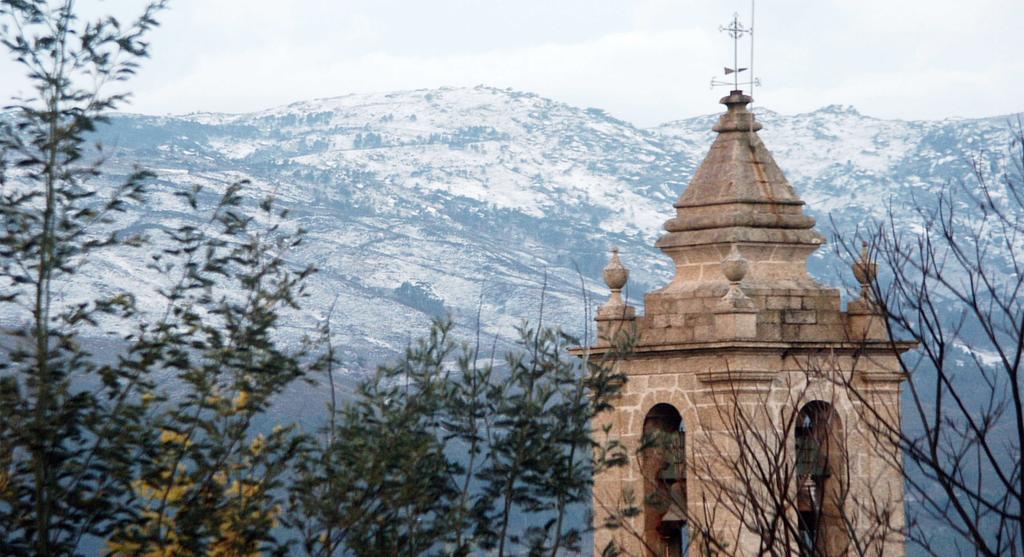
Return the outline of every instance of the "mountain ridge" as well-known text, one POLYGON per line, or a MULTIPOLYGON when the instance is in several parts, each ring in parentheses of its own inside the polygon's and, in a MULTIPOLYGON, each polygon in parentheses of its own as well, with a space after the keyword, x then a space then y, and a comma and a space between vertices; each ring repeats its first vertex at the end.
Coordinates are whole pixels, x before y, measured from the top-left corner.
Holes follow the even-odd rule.
MULTIPOLYGON (((116 113, 117 116, 135 116, 161 118, 178 118, 185 119, 203 116, 241 117, 276 111, 300 105, 359 97, 388 96, 426 92, 435 92, 469 90, 486 90, 532 96, 570 107, 605 112, 611 117, 640 129, 654 129, 673 123, 718 116, 719 112, 700 113, 671 119, 664 122, 648 126, 638 126, 623 118, 618 118, 603 109, 595 107, 577 107, 568 102, 546 97, 534 92, 517 90, 510 87, 499 87, 480 84, 475 86, 445 86, 430 88, 403 89, 390 91, 353 92, 330 96, 294 101, 253 111, 239 112, 195 111, 184 113, 151 114, 142 112, 122 111, 116 113)), ((955 122, 1014 118, 1024 112, 1014 112, 972 117, 946 116, 938 118, 913 119, 881 117, 863 113, 854 105, 830 103, 811 110, 793 113, 777 111, 769 107, 757 105, 754 111, 759 115, 769 114, 787 116, 795 116, 808 115, 820 112, 839 112, 848 111, 870 119, 900 122, 955 122)), ((709 98, 709 105, 716 103, 712 94, 709 98)))
MULTIPOLYGON (((362 369, 400 352, 443 308, 471 330, 479 309, 483 333, 507 343, 520 319, 543 320, 583 335, 588 313, 608 294, 599 277, 611 246, 619 246, 632 273, 630 298, 668 283, 672 263, 653 247, 664 221, 674 216, 672 206, 710 146, 717 113, 672 121, 642 129, 598 109, 576 107, 535 94, 487 87, 345 95, 320 101, 302 101, 253 113, 179 116, 116 115, 95 137, 110 148, 109 180, 125 174, 137 163, 158 173, 150 202, 124 217, 117 225, 134 230, 156 230, 199 219, 173 193, 184 187, 203 186, 209 202, 232 181, 249 180, 245 194, 255 200, 272 194, 309 233, 307 242, 292 255, 295 265, 315 264, 321 271, 312 278, 305 311, 290 317, 285 337, 293 340, 314 329, 328 307, 337 304, 336 339, 352 369, 362 369)), ((941 190, 945 181, 966 178, 972 170, 964 153, 1003 151, 1009 142, 1008 116, 952 121, 887 121, 837 107, 788 116, 754 107, 765 128, 760 134, 827 237, 833 224, 847 236, 868 216, 882 217, 886 199, 905 204, 915 195, 941 190)), ((119 288, 140 292, 143 305, 159 305, 154 293, 162 278, 144 269, 147 251, 117 253, 88 267, 63 294, 65 303, 119 288)), ((822 281, 838 285, 850 278, 829 247, 822 248, 810 261, 812 273, 822 281)), ((986 170, 998 171, 998 156, 985 159, 986 170)))

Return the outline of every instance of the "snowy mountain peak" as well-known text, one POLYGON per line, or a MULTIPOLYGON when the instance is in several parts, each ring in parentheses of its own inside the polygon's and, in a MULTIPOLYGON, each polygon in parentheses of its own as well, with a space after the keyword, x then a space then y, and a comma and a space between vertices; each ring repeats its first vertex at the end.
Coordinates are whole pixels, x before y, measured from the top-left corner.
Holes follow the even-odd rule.
POLYGON ((851 105, 831 104, 815 110, 813 114, 832 114, 854 116, 862 116, 860 112, 856 108, 851 105))
MULTIPOLYGON (((119 116, 99 134, 104 144, 118 146, 110 171, 125 173, 136 163, 156 171, 161 179, 144 211, 127 217, 124 225, 139 230, 158 229, 170 223, 194 222, 198 217, 170 193, 197 183, 215 194, 231 181, 248 178, 253 199, 274 195, 309 232, 309 240, 292 257, 321 269, 312 280, 306 313, 291 320, 297 332, 308 331, 335 298, 346 328, 335 331, 351 362, 369 362, 393 354, 423 331, 431 317, 446 311, 471 326, 480 306, 485 333, 507 339, 521 318, 539 319, 542 294, 545 320, 582 333, 587 313, 607 292, 599 277, 610 246, 620 246, 623 262, 633 270, 626 294, 634 297, 668 282, 672 263, 652 246, 677 199, 710 146, 717 114, 675 121, 643 130, 599 110, 575 107, 533 94, 482 86, 350 95, 300 102, 250 114, 195 114, 177 117, 119 116)), ((759 134, 827 237, 830 215, 844 234, 885 208, 886 199, 907 199, 971 172, 964 154, 1003 151, 1010 138, 1004 119, 910 122, 872 119, 844 106, 789 116, 754 107, 765 128, 759 134)), ((144 270, 145 251, 97 262, 81 273, 81 284, 64 292, 65 302, 112 289, 156 289, 164 279, 144 270)), ((829 275, 829 250, 819 250, 810 265, 823 281, 835 284, 844 278, 829 275)))

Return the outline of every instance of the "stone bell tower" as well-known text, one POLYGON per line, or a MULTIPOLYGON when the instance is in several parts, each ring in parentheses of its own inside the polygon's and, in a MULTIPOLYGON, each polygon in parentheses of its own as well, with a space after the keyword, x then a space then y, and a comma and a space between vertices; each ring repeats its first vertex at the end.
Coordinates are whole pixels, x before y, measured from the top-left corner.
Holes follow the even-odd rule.
POLYGON ((667 286, 646 294, 641 316, 620 297, 629 276, 616 251, 604 275, 613 297, 597 311, 598 343, 580 353, 611 356, 616 337, 631 336, 634 346, 611 360, 628 378, 615 409, 593 425, 600 438, 605 430, 623 446, 627 464, 598 472, 594 485, 595 556, 612 544, 623 554, 656 557, 688 555, 852 555, 855 545, 875 555, 903 556, 903 486, 898 449, 873 431, 878 419, 899 421, 900 353, 912 346, 891 340, 868 287, 876 270, 865 250, 853 273, 863 286, 861 296, 842 311, 839 290, 820 284, 807 272, 807 258, 825 242, 814 221, 756 133, 761 127, 747 107, 752 98, 734 90, 720 101, 728 108, 713 129, 718 135, 705 159, 674 206, 677 214, 663 225, 667 233, 655 244, 675 262, 675 276, 667 286))

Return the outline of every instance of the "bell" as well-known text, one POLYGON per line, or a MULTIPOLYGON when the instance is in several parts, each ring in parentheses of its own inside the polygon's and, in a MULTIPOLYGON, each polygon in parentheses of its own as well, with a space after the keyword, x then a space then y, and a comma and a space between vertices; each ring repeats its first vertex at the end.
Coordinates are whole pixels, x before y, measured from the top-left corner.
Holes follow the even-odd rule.
POLYGON ((808 476, 817 477, 824 476, 826 472, 825 468, 825 464, 821 454, 821 448, 819 443, 809 436, 802 436, 797 436, 795 441, 796 463, 796 472, 798 476, 808 476))
POLYGON ((658 474, 658 479, 666 484, 670 486, 681 480, 680 465, 666 462, 658 474))
POLYGON ((818 508, 820 500, 817 483, 811 476, 804 476, 804 480, 798 484, 798 498, 797 502, 798 510, 802 512, 815 512, 818 508))
POLYGON ((676 505, 672 505, 661 520, 662 524, 670 524, 677 527, 686 521, 683 510, 676 505))

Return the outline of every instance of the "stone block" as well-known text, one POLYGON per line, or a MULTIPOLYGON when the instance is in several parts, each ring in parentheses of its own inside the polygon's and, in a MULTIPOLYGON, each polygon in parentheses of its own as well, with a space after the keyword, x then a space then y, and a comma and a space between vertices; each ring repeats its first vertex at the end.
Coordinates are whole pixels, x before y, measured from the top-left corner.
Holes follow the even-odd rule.
POLYGON ((689 327, 677 329, 676 336, 672 339, 678 342, 690 342, 694 340, 695 336, 694 329, 689 327))
POLYGON ((672 303, 672 312, 678 314, 686 314, 703 310, 700 298, 698 299, 688 298, 686 299, 677 300, 672 303))
POLYGON ((790 341, 793 340, 803 340, 800 336, 800 325, 796 324, 782 324, 781 327, 781 336, 782 340, 790 341))
POLYGON ((684 282, 695 282, 701 280, 702 269, 700 265, 679 265, 676 270, 676 280, 684 282))
POLYGON ((615 407, 621 409, 636 407, 641 403, 641 395, 634 393, 632 394, 622 394, 615 403, 615 407))
POLYGON ((673 373, 662 373, 664 374, 653 375, 649 377, 649 388, 675 388, 677 384, 677 375, 673 373))
POLYGON ((777 323, 763 323, 758 328, 758 340, 775 341, 782 339, 782 325, 777 323))
POLYGON ((645 297, 645 312, 649 315, 668 313, 666 311, 668 302, 664 296, 659 296, 649 295, 645 297))
POLYGON ((815 340, 830 341, 841 338, 845 335, 845 329, 841 324, 836 323, 832 324, 802 325, 800 330, 806 333, 809 337, 813 337, 815 340))
POLYGON ((848 314, 846 321, 846 333, 851 341, 880 340, 888 340, 888 332, 882 316, 871 314, 848 314))
POLYGON ((630 368, 631 372, 640 376, 644 376, 658 373, 661 367, 659 360, 644 358, 646 359, 638 359, 631 362, 630 368))
POLYGON ((751 312, 732 312, 728 313, 719 313, 714 315, 714 337, 721 340, 738 339, 752 339, 757 337, 757 322, 758 314, 751 312))
POLYGON ((713 322, 713 315, 708 313, 700 313, 698 314, 693 314, 687 315, 687 325, 693 327, 710 326, 713 322))
POLYGON ((782 310, 789 309, 789 300, 788 296, 776 295, 772 295, 766 299, 766 303, 765 307, 770 310, 782 310))
POLYGON ((810 310, 791 309, 783 312, 783 323, 790 324, 813 324, 817 322, 817 315, 816 311, 810 310))
POLYGON ((843 320, 842 314, 838 311, 828 310, 819 310, 817 313, 817 323, 824 324, 841 324, 843 320))
POLYGON ((826 310, 839 311, 840 307, 840 300, 838 296, 833 296, 825 294, 804 297, 802 300, 802 308, 805 309, 826 310))
POLYGON ((714 325, 701 325, 699 326, 693 327, 693 340, 699 341, 700 340, 710 340, 714 338, 714 325))

